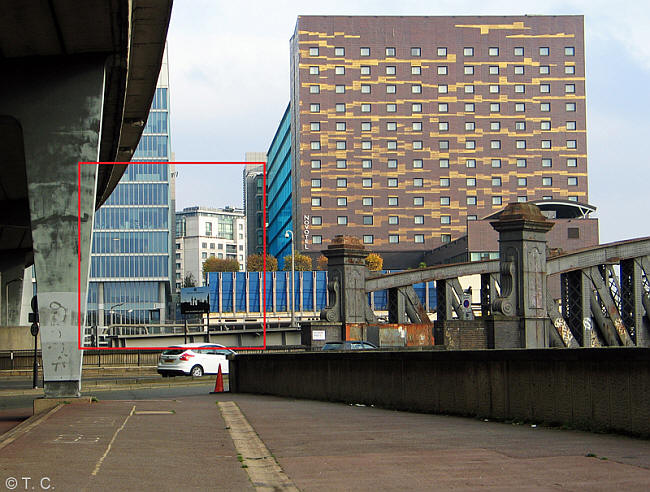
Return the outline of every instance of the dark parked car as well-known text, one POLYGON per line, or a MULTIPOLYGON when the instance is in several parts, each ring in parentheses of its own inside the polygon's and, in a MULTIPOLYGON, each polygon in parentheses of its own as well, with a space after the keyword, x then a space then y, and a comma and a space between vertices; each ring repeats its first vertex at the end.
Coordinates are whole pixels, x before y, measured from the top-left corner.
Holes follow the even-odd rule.
POLYGON ((327 342, 322 348, 322 350, 360 350, 377 349, 378 347, 370 342, 364 341, 338 341, 336 342, 327 342))

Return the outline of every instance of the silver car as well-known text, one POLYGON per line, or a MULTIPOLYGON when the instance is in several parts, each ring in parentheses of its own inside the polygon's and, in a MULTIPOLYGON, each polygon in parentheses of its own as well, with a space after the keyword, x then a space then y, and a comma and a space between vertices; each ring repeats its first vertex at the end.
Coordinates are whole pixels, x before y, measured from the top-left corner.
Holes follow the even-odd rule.
POLYGON ((180 375, 190 375, 195 377, 199 377, 205 374, 217 374, 220 366, 223 374, 228 374, 229 370, 229 365, 226 356, 235 353, 235 352, 219 344, 205 343, 190 343, 171 347, 160 355, 156 371, 164 377, 180 375))

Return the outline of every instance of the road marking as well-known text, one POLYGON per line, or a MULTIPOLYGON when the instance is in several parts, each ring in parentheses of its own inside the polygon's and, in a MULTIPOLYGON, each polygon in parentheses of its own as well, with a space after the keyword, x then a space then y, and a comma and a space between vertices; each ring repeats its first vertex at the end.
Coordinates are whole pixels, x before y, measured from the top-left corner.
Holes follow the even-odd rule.
POLYGON ((175 414, 175 411, 165 410, 153 410, 151 411, 137 411, 136 410, 135 415, 162 415, 175 414))
POLYGON ((253 485, 259 491, 295 491, 299 490, 282 469, 245 417, 235 402, 218 402, 218 405, 236 449, 241 457, 242 465, 246 470, 253 485))
POLYGON ((119 432, 124 428, 130 417, 134 414, 136 406, 134 405, 131 410, 131 411, 122 424, 115 432, 104 454, 98 461, 95 468, 91 474, 91 476, 96 476, 100 469, 104 460, 108 455, 113 444, 119 432))

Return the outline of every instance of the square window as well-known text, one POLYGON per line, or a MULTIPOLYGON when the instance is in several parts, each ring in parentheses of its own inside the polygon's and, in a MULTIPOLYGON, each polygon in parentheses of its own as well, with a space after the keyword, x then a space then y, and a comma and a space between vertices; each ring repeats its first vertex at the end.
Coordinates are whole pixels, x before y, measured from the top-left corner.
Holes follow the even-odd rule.
POLYGON ((418 84, 411 86, 411 92, 414 93, 418 94, 422 92, 422 86, 418 84))
POLYGON ((543 167, 552 167, 552 159, 550 158, 543 158, 541 161, 542 168, 543 167))
POLYGON ((464 57, 465 56, 473 56, 474 54, 474 49, 471 47, 465 47, 463 50, 464 57))
POLYGON ((386 74, 389 75, 395 75, 396 73, 396 67, 394 66, 386 66, 386 74))
POLYGON ((346 109, 345 103, 336 103, 335 106, 335 111, 339 113, 343 113, 347 110, 346 109))
POLYGON ((311 122, 310 125, 310 130, 313 131, 320 131, 320 122, 311 122))
POLYGON ((413 205, 416 206, 423 206, 424 204, 424 198, 422 197, 414 197, 413 200, 413 205))
POLYGON ((489 66, 489 74, 494 75, 498 75, 499 73, 499 67, 497 66, 489 66))
POLYGON ((439 149, 442 150, 448 150, 449 148, 449 141, 447 140, 440 140, 439 143, 439 149))
POLYGON ((500 149, 501 147, 501 141, 499 140, 491 140, 490 143, 490 148, 495 149, 500 149))
POLYGON ((423 187, 423 178, 414 178, 413 182, 413 186, 416 187, 423 187))
POLYGON ((520 158, 516 159, 516 166, 519 168, 523 168, 527 167, 527 159, 523 158, 520 158))
POLYGON ((540 106, 540 111, 543 112, 550 112, 551 108, 550 110, 551 106, 550 103, 541 103, 540 106))
POLYGON ((395 56, 396 51, 394 47, 386 47, 385 52, 386 56, 391 56, 391 57, 395 56))
POLYGON ((362 122, 361 125, 361 130, 364 131, 371 131, 371 122, 362 122))
POLYGON ((321 198, 319 197, 312 197, 311 200, 311 205, 314 207, 320 207, 321 205, 321 198))
POLYGON ((491 167, 494 168, 500 168, 501 166, 501 159, 491 159, 491 167))
POLYGON ((573 47, 565 47, 565 56, 574 56, 575 54, 575 48, 573 47))
POLYGON ((362 150, 367 150, 372 149, 372 142, 370 141, 363 141, 362 140, 361 145, 362 150))
POLYGON ((469 187, 475 187, 476 185, 476 178, 466 178, 466 186, 469 187))
POLYGON ((322 236, 320 235, 313 235, 312 238, 312 244, 321 244, 322 242, 322 236))
POLYGON ((336 141, 336 149, 339 150, 345 150, 346 148, 346 141, 336 141))
POLYGON ((361 47, 360 50, 360 56, 370 56, 370 48, 368 47, 361 47))
POLYGON ((476 142, 473 140, 466 140, 465 145, 465 149, 475 149, 476 147, 476 142))
POLYGON ((515 47, 514 50, 514 56, 524 56, 524 48, 522 47, 515 47))
POLYGON ((540 93, 549 93, 550 91, 550 84, 540 84, 540 93))
POLYGON ((310 74, 313 75, 318 75, 319 73, 319 67, 317 66, 310 66, 309 71, 310 74))
POLYGON ((414 159, 412 162, 413 168, 423 168, 423 160, 421 159, 414 159))
POLYGON ((373 216, 369 215, 371 216, 364 215, 362 220, 363 225, 373 225, 373 216))
POLYGON ((317 47, 310 47, 309 50, 309 55, 312 56, 318 56, 319 54, 319 48, 317 47))
POLYGON ((398 162, 397 159, 388 159, 387 162, 387 168, 392 169, 396 169, 397 167, 398 162))
POLYGON ((320 150, 321 147, 320 142, 321 141, 312 141, 310 144, 312 150, 320 150))
POLYGON ((369 103, 365 103, 361 104, 361 112, 366 113, 372 112, 371 111, 371 104, 369 103))
POLYGON ((576 110, 576 104, 574 103, 566 103, 565 106, 566 111, 569 112, 575 112, 576 110))
POLYGON ((473 103, 465 103, 464 106, 464 111, 467 112, 474 112, 475 110, 475 104, 473 103))
POLYGON ((445 47, 438 47, 437 50, 437 56, 444 57, 448 56, 447 55, 447 48, 445 47))
POLYGON ((439 186, 442 187, 449 187, 450 185, 450 178, 442 177, 441 177, 439 181, 439 186))
POLYGON ((346 129, 346 122, 336 122, 336 123, 335 127, 337 131, 345 131, 346 129))
POLYGON ((441 242, 443 243, 447 243, 451 242, 451 234, 441 234, 441 242))
POLYGON ((344 93, 345 93, 345 86, 343 85, 336 85, 335 88, 335 93, 339 94, 344 93))
POLYGON ((502 185, 501 178, 499 177, 492 177, 491 179, 491 183, 493 187, 499 187, 502 185))
POLYGON ((573 65, 565 65, 565 66, 564 70, 565 74, 575 74, 575 66, 573 65))
POLYGON ((466 162, 466 167, 469 168, 475 168, 476 166, 476 160, 474 159, 467 159, 466 162))
POLYGON ((344 159, 340 159, 336 160, 336 167, 339 169, 343 169, 347 168, 347 161, 344 159))
POLYGON ((517 75, 522 75, 525 73, 525 69, 524 66, 516 65, 514 67, 514 74, 517 75))
POLYGON ((450 204, 450 197, 446 197, 442 196, 444 197, 440 197, 440 205, 445 206, 449 206, 450 204))
POLYGON ((523 187, 527 186, 527 178, 525 178, 519 177, 521 178, 517 178, 517 185, 521 187, 523 187))
POLYGON ((417 243, 424 243, 424 235, 422 234, 415 234, 414 237, 414 242, 417 243))
POLYGON ((527 196, 523 195, 525 196, 518 196, 517 198, 517 202, 522 203, 528 202, 527 201, 527 196))
POLYGON ((474 66, 469 65, 465 65, 464 68, 464 74, 467 75, 473 75, 474 73, 474 66))
POLYGON ((347 206, 347 198, 343 197, 338 197, 337 200, 337 206, 347 206))
POLYGON ((387 149, 390 150, 396 150, 397 148, 397 141, 387 141, 387 149))
POLYGON ((515 106, 515 111, 518 112, 525 112, 525 103, 516 103, 515 106))
POLYGON ((372 206, 373 204, 373 198, 371 197, 363 197, 362 200, 362 205, 365 206, 372 206))
POLYGON ((335 47, 335 48, 334 52, 335 56, 345 56, 345 49, 342 47, 335 47))
POLYGON ((571 93, 569 94, 575 93, 575 84, 565 84, 565 93, 571 93))
POLYGON ((489 47, 488 50, 488 55, 491 56, 498 56, 499 54, 499 48, 497 47, 489 47))
POLYGON ((552 186, 552 177, 542 177, 542 185, 545 186, 552 186))
POLYGON ((549 66, 541 65, 539 67, 539 73, 543 75, 549 74, 550 72, 550 68, 549 66))
POLYGON ((419 225, 424 224, 424 216, 422 215, 418 215, 414 216, 414 224, 415 224, 419 225))
POLYGON ((551 130, 551 121, 545 120, 546 121, 541 121, 540 125, 540 129, 546 131, 551 130))
POLYGON ((447 122, 440 122, 438 123, 439 129, 439 131, 448 131, 449 129, 449 123, 447 122))
POLYGON ((546 149, 551 149, 552 147, 552 145, 551 140, 542 140, 541 143, 541 148, 546 149))
POLYGON ((398 185, 398 179, 396 178, 388 178, 387 182, 387 186, 390 187, 397 187, 398 185))
POLYGON ((367 188, 371 188, 372 186, 372 178, 363 178, 362 181, 362 187, 367 188))
POLYGON ((396 122, 387 122, 386 125, 386 130, 390 131, 394 131, 397 129, 397 125, 396 122))
POLYGON ((347 225, 348 223, 348 217, 346 216, 337 216, 337 224, 340 225, 347 225))
POLYGON ((396 112, 396 107, 397 105, 393 103, 388 103, 386 107, 386 112, 392 113, 390 112, 396 112))
POLYGON ((475 206, 477 203, 477 197, 475 196, 467 196, 466 199, 466 204, 469 205, 475 206))
POLYGON ((526 147, 526 141, 524 140, 516 140, 516 148, 519 149, 525 149, 526 147))
POLYGON ((320 93, 320 86, 318 85, 310 85, 309 88, 309 92, 313 94, 317 94, 320 93))
POLYGON ((340 188, 346 188, 347 186, 347 179, 345 178, 337 178, 336 182, 336 186, 340 188))
POLYGON ((344 75, 345 73, 345 67, 343 66, 335 66, 335 74, 338 75, 344 75))
POLYGON ((366 244, 373 244, 374 238, 374 236, 372 235, 363 235, 363 243, 366 244))
POLYGON ((567 121, 566 124, 566 130, 576 130, 576 122, 574 121, 567 121))
POLYGON ((421 56, 421 48, 417 47, 412 47, 411 50, 411 56, 415 56, 417 57, 421 56))
POLYGON ((438 87, 438 93, 443 94, 447 94, 448 92, 448 86, 445 84, 439 84, 438 87))
POLYGON ((371 75, 371 67, 369 66, 361 66, 360 69, 360 75, 371 75))
POLYGON ((361 93, 366 94, 370 93, 371 91, 371 86, 367 84, 362 84, 360 89, 361 93))
POLYGON ((493 196, 492 199, 492 205, 501 205, 502 203, 502 197, 500 196, 493 196))
POLYGON ((391 225, 398 225, 399 223, 399 217, 397 216, 389 216, 388 219, 388 224, 391 225))
POLYGON ((362 160, 362 168, 365 169, 371 169, 372 167, 372 160, 367 159, 363 159, 365 160, 362 160))
POLYGON ((577 167, 577 159, 575 158, 568 158, 566 162, 568 168, 569 167, 577 167))
POLYGON ((321 112, 320 111, 320 104, 316 103, 312 103, 311 105, 310 103, 310 112, 315 113, 321 112))
POLYGON ((567 140, 566 143, 566 147, 569 149, 576 149, 577 147, 577 141, 575 140, 567 140))
POLYGON ((498 103, 490 103, 490 111, 493 112, 499 112, 500 110, 500 104, 498 103))
POLYGON ((423 147, 423 142, 421 141, 413 141, 412 144, 413 149, 416 150, 421 150, 423 147))
POLYGON ((465 130, 468 131, 475 131, 475 122, 473 121, 469 121, 471 122, 465 122, 465 130))
POLYGON ((396 93, 396 86, 394 85, 386 85, 386 93, 396 93))
POLYGON ((399 236, 397 235, 389 235, 389 243, 390 243, 394 244, 399 243, 399 236))
POLYGON ((448 67, 446 66, 438 66, 437 69, 437 74, 440 75, 447 75, 448 73, 448 67))
POLYGON ((449 159, 440 159, 439 162, 439 167, 442 168, 449 168, 449 159))
POLYGON ((440 219, 441 224, 451 224, 451 216, 449 215, 442 215, 441 214, 440 219))
POLYGON ((549 47, 541 47, 540 46, 539 51, 540 56, 549 56, 550 52, 550 51, 549 47))
POLYGON ((412 130, 415 131, 422 131, 422 122, 418 121, 414 121, 413 123, 412 121, 412 130))
POLYGON ((526 129, 526 125, 525 121, 516 121, 515 124, 515 130, 522 131, 523 131, 526 129))
POLYGON ((398 197, 388 197, 388 206, 398 206, 398 197))
POLYGON ((492 93, 499 93, 500 87, 499 89, 499 85, 490 85, 489 88, 489 92, 492 93))
POLYGON ((576 196, 569 196, 568 199, 569 201, 578 202, 578 197, 576 196))
POLYGON ((311 168, 314 169, 320 169, 321 167, 321 161, 319 160, 311 160, 311 168))
POLYGON ((311 187, 314 188, 321 188, 321 179, 312 179, 311 182, 311 187))
POLYGON ((525 85, 521 84, 516 84, 514 88, 516 94, 517 93, 525 93, 525 85))
POLYGON ((578 184, 578 178, 576 177, 568 177, 568 178, 567 182, 568 186, 577 186, 578 184))
POLYGON ((418 113, 422 112, 422 104, 420 103, 412 103, 412 112, 414 113, 418 113))
POLYGON ((464 92, 467 93, 474 93, 474 85, 469 84, 464 86, 464 92))

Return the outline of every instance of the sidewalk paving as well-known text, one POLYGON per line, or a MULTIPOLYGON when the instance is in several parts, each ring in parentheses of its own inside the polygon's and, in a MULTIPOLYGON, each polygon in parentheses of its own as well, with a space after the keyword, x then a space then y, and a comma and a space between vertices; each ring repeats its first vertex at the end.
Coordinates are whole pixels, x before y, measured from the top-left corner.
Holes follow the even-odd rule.
MULTIPOLYGON (((254 469, 269 468, 277 461, 286 478, 279 490, 290 490, 293 485, 301 490, 436 490, 647 490, 650 483, 650 441, 627 437, 481 421, 462 418, 391 411, 369 407, 252 395, 223 393, 170 400, 100 401, 91 405, 63 405, 41 423, 0 449, 0 488, 8 479, 28 477, 38 491, 42 479, 55 490, 254 490, 248 474, 254 469), (240 445, 250 443, 243 453, 240 445), (248 434, 239 432, 247 425, 248 434), (259 446, 253 442, 259 435, 259 446)), ((257 489, 262 491, 266 480, 257 476, 257 489)))

